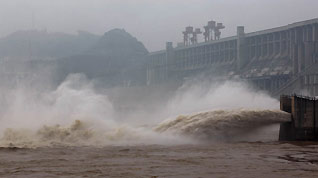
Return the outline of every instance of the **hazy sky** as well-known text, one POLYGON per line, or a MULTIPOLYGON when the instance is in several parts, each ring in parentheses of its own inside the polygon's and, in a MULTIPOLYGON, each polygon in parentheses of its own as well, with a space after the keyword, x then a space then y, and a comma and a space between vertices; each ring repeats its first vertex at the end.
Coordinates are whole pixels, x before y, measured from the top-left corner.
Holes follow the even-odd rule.
POLYGON ((12 32, 22 29, 46 29, 50 32, 61 32, 76 33, 77 30, 85 30, 97 34, 101 34, 114 28, 123 28, 143 42, 150 51, 158 50, 164 48, 166 41, 171 41, 175 43, 183 40, 182 33, 184 27, 190 25, 201 28, 211 19, 224 23, 226 27, 223 31, 223 36, 233 36, 236 32, 236 26, 240 25, 244 25, 247 32, 280 26, 295 22, 314 18, 318 18, 318 0, 0 0, 0 36, 2 37, 12 32))

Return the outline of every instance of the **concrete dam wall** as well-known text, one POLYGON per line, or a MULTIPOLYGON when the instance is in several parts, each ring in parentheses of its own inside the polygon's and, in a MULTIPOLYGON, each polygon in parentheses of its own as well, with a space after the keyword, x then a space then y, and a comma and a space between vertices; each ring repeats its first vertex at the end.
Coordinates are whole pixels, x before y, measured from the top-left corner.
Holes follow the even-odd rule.
POLYGON ((200 43, 185 43, 174 47, 171 42, 167 42, 165 50, 149 53, 147 63, 147 85, 156 85, 171 81, 182 81, 200 74, 210 78, 211 77, 221 80, 245 80, 262 90, 265 90, 277 97, 281 94, 287 94, 298 93, 315 96, 318 95, 318 18, 310 20, 299 22, 276 28, 250 33, 244 33, 244 26, 237 27, 237 35, 232 37, 222 38, 217 38, 200 43))
POLYGON ((284 141, 297 141, 295 140, 304 141, 317 141, 318 139, 318 99, 313 97, 307 97, 295 95, 291 96, 282 95, 280 98, 280 104, 281 110, 291 114, 291 122, 286 122, 281 124, 280 129, 279 140, 284 141))

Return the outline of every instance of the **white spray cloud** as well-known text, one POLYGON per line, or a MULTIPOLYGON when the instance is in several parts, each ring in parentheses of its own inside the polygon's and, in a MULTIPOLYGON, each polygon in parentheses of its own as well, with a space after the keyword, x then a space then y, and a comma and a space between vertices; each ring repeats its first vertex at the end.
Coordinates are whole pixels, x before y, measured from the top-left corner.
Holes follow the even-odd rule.
MULTIPOLYGON (((244 84, 236 82, 227 82, 220 84, 186 84, 177 90, 175 94, 157 111, 132 110, 136 113, 143 112, 138 119, 138 124, 132 124, 130 114, 126 114, 126 119, 119 121, 115 119, 119 112, 127 112, 123 110, 117 111, 107 94, 100 94, 94 90, 94 83, 79 74, 72 74, 62 84, 52 91, 33 89, 29 87, 18 87, 2 92, 1 103, 5 109, 1 112, 0 123, 0 146, 32 147, 61 145, 66 146, 101 146, 121 144, 175 144, 196 143, 192 137, 198 133, 214 133, 218 129, 228 129, 228 127, 222 127, 218 125, 227 122, 227 125, 240 131, 244 131, 237 120, 237 116, 242 115, 245 125, 276 123, 274 118, 278 118, 276 122, 281 122, 280 116, 289 117, 281 113, 274 111, 267 111, 269 119, 252 119, 265 110, 278 109, 278 101, 262 93, 255 92, 244 84), (158 125, 163 129, 159 129, 155 126, 167 118, 171 119, 158 125), (142 126, 145 122, 154 124, 151 126, 142 126), (192 113, 200 113, 197 117, 192 117, 192 113), (182 114, 190 116, 176 117, 182 114), (180 128, 186 128, 187 132, 183 129, 179 132, 180 128), (249 110, 245 113, 242 109, 249 110), (178 123, 177 127, 172 123, 178 123), (223 114, 218 114, 221 110, 223 114), (203 129, 203 132, 197 131, 203 129)), ((149 99, 148 103, 154 101, 149 99)), ((210 134, 213 138, 216 135, 210 134)))
POLYGON ((46 124, 69 124, 77 119, 93 119, 99 121, 107 121, 108 123, 112 123, 112 116, 113 112, 112 105, 108 100, 107 96, 103 95, 99 95, 94 92, 92 88, 92 84, 82 75, 77 74, 69 76, 55 91, 50 92, 46 91, 40 92, 31 88, 19 87, 8 90, 1 94, 5 96, 2 98, 6 100, 1 102, 6 104, 5 105, 6 110, 2 112, 1 122, 2 128, 8 127, 17 128, 21 127, 28 128, 37 128, 46 124))
POLYGON ((2 102, 6 104, 6 109, 2 112, 0 122, 1 122, 0 133, 2 137, 0 141, 0 146, 6 146, 31 147, 60 145, 67 146, 79 146, 83 145, 100 146, 119 144, 155 144, 184 143, 185 139, 179 141, 178 136, 170 136, 163 134, 157 134, 150 128, 134 127, 125 123, 120 123, 114 120, 114 108, 107 95, 98 94, 94 89, 93 81, 88 81, 82 74, 73 74, 68 77, 55 91, 44 91, 40 93, 36 90, 33 90, 29 88, 19 87, 6 92, 2 102))
POLYGON ((241 108, 250 109, 279 109, 279 101, 273 98, 262 92, 258 92, 250 87, 245 83, 239 82, 227 81, 219 84, 211 83, 207 84, 203 82, 192 84, 187 83, 176 92, 176 96, 168 103, 167 109, 170 113, 172 115, 183 113, 184 114, 189 114, 194 112, 198 112, 216 110, 221 110, 243 109, 241 108))

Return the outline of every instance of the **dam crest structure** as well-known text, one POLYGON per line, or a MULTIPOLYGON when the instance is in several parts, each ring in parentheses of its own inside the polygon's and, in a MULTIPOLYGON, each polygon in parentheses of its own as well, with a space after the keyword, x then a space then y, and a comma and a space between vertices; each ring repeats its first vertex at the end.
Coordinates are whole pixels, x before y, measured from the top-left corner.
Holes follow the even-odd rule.
POLYGON ((294 23, 285 26, 249 33, 245 33, 244 26, 237 27, 237 32, 236 36, 224 38, 220 38, 221 33, 221 29, 225 28, 223 24, 210 21, 207 26, 204 26, 205 32, 203 33, 205 42, 198 43, 196 36, 202 34, 201 30, 197 28, 189 27, 183 32, 184 38, 184 42, 175 47, 172 42, 166 42, 166 49, 150 53, 147 57, 147 85, 158 85, 171 82, 183 82, 188 79, 198 75, 202 75, 213 80, 241 80, 246 81, 261 90, 267 91, 273 96, 278 98, 281 94, 304 94, 314 96, 318 96, 318 18, 294 23))

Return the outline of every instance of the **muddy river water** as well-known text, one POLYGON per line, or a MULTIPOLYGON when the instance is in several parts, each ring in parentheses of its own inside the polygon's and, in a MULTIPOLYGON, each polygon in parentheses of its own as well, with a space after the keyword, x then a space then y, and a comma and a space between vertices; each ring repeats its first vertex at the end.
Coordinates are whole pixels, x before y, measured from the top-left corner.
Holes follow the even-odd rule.
POLYGON ((174 178, 178 177, 182 178, 187 177, 191 178, 220 177, 299 177, 306 177, 310 178, 318 176, 318 144, 297 142, 293 143, 267 142, 241 142, 237 143, 223 143, 168 146, 155 145, 125 146, 85 147, 46 147, 31 149, 5 148, 0 149, 0 177, 125 177, 129 178, 133 177, 158 178, 169 177, 174 178))

